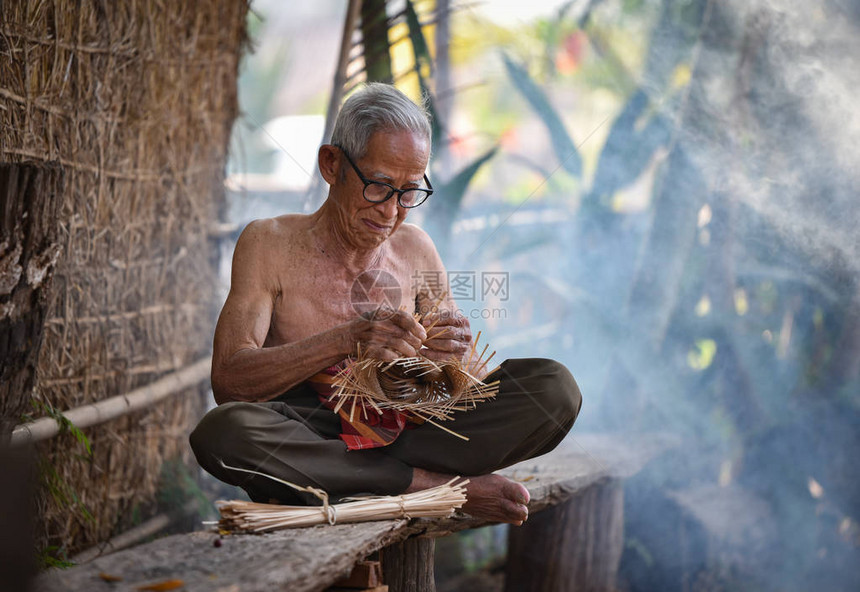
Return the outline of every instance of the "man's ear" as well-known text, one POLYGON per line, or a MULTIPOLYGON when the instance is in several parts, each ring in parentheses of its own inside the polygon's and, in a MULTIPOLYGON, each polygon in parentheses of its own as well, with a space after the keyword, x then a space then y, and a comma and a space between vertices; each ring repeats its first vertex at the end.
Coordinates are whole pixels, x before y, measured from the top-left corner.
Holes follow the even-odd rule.
POLYGON ((318 164, 320 172, 323 178, 330 186, 334 184, 338 177, 340 166, 340 152, 338 148, 330 144, 324 144, 319 148, 318 155, 318 164))

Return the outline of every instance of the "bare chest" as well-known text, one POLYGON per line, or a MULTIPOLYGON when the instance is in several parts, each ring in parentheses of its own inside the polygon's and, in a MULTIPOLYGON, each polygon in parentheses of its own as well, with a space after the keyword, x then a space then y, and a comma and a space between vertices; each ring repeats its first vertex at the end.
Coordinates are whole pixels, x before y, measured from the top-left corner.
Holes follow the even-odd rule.
POLYGON ((286 266, 280 273, 279 283, 282 289, 275 299, 267 346, 273 346, 300 340, 347 322, 359 315, 383 307, 414 311, 417 288, 411 278, 414 274, 408 262, 392 256, 374 266, 356 273, 346 270, 343 265, 319 255, 305 257, 304 261, 286 266))

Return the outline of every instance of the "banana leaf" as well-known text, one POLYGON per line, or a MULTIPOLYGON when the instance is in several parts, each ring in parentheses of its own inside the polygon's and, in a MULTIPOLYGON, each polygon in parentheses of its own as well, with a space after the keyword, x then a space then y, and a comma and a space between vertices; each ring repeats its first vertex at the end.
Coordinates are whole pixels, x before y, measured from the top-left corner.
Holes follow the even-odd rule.
POLYGON ((568 134, 561 118, 542 89, 533 81, 524 67, 511 59, 506 53, 502 52, 502 58, 509 76, 516 89, 520 92, 540 118, 548 130, 553 148, 561 166, 572 176, 581 177, 582 173, 582 159, 573 141, 568 134))
POLYGON ((427 228, 443 255, 450 240, 452 226, 468 187, 475 175, 485 163, 489 161, 497 152, 500 147, 494 146, 461 170, 446 183, 436 188, 428 203, 429 207, 426 222, 427 228))
POLYGON ((636 123, 649 105, 649 98, 643 90, 639 89, 630 98, 614 122, 601 152, 590 192, 583 200, 584 204, 599 205, 602 199, 631 184, 640 176, 650 161, 655 151, 661 146, 667 145, 670 137, 671 125, 662 113, 656 113, 642 131, 636 132, 636 123))
POLYGON ((405 14, 409 32, 410 39, 414 54, 416 70, 422 77, 421 68, 426 66, 428 70, 428 74, 432 77, 432 60, 426 40, 413 4, 410 0, 406 0, 405 14))

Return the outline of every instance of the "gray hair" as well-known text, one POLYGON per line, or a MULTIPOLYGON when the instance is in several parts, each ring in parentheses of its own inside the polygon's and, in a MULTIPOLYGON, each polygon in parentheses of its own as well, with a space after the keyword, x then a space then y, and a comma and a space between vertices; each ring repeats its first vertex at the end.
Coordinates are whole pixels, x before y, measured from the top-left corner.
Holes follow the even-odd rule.
POLYGON ((432 134, 429 114, 424 105, 417 105, 403 93, 392 85, 374 82, 367 85, 349 97, 342 106, 336 120, 332 134, 331 143, 340 146, 354 159, 362 158, 366 152, 367 146, 373 134, 382 131, 410 131, 426 138, 430 142, 432 134))

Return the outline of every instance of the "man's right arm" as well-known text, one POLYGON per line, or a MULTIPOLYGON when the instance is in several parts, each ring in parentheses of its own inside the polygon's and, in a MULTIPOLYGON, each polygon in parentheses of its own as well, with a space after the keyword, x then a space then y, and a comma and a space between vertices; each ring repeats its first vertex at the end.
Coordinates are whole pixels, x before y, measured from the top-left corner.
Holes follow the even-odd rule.
POLYGON ((350 354, 354 348, 352 337, 348 326, 339 326, 299 341, 274 347, 263 347, 269 331, 275 299, 281 289, 269 262, 275 233, 272 226, 278 223, 273 220, 261 220, 250 223, 238 240, 233 259, 230 291, 217 323, 214 340, 211 382, 216 402, 220 404, 229 401, 264 401, 272 399, 305 380, 321 369, 335 364, 350 354))

